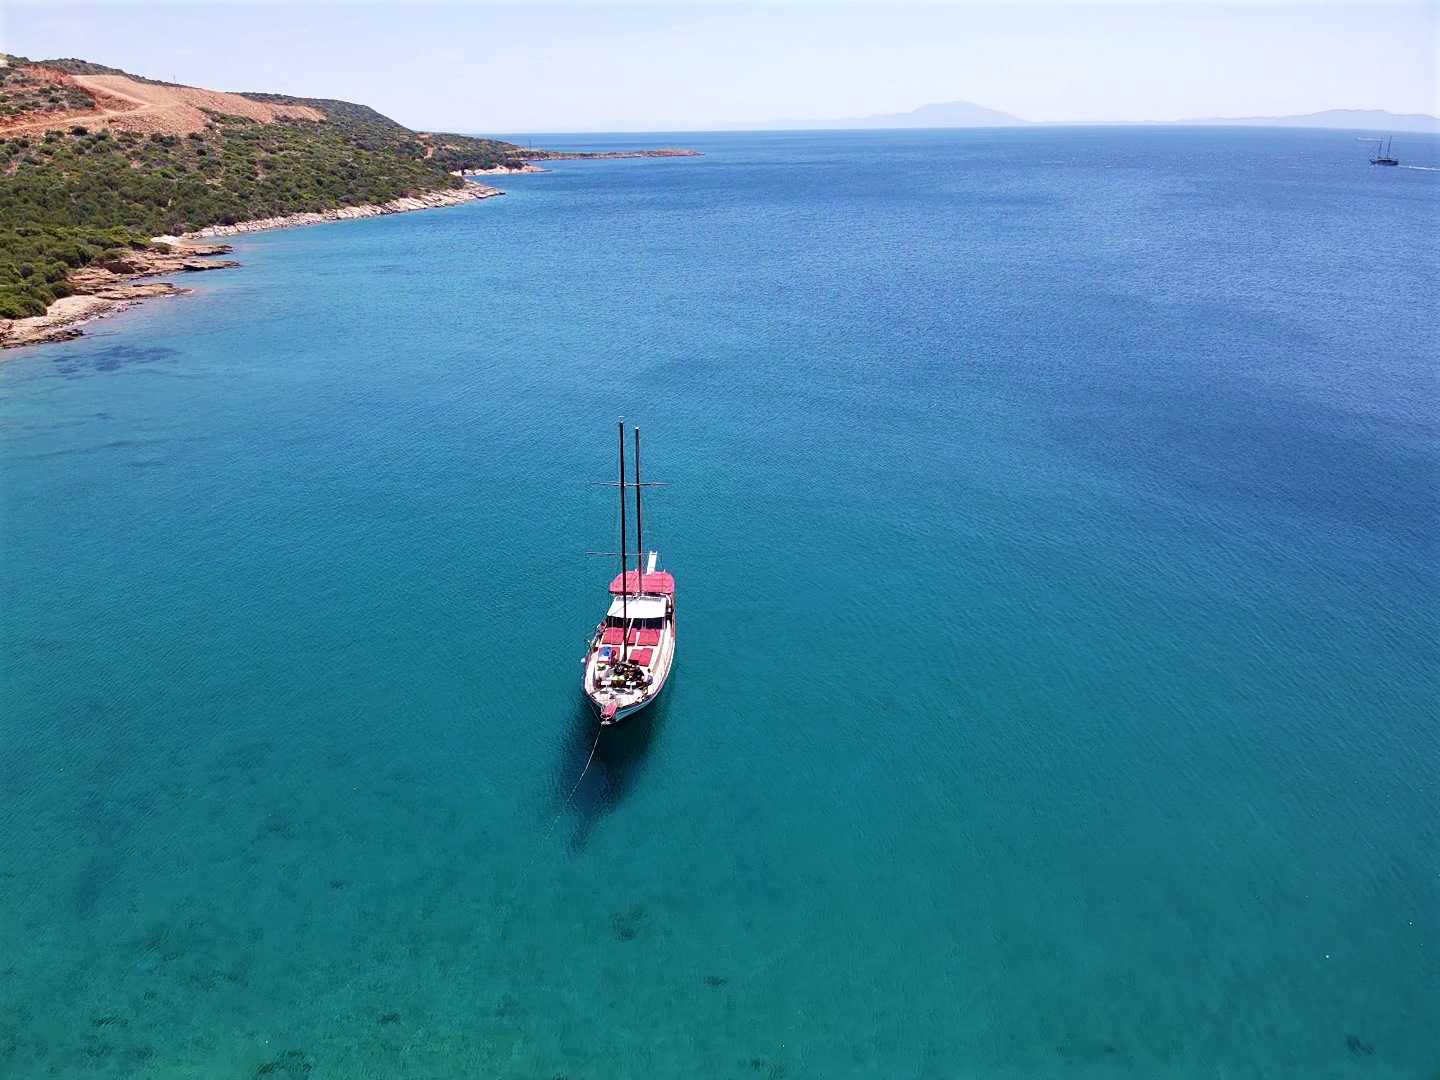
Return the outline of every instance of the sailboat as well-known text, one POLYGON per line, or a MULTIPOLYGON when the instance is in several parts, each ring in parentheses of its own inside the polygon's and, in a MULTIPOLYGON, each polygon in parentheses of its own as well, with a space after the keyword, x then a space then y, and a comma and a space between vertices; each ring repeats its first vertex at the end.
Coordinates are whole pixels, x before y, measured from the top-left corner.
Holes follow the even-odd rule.
POLYGON ((672 573, 657 569, 659 552, 646 552, 643 542, 642 489, 641 470, 639 428, 633 429, 635 482, 627 482, 625 422, 619 422, 620 552, 620 573, 609 585, 611 601, 588 646, 584 662, 583 690, 599 712, 602 727, 613 725, 655 701, 662 690, 674 663, 676 638, 675 581, 672 573), (633 487, 635 495, 635 569, 630 571, 627 530, 627 491, 633 487))
POLYGON ((1399 166, 1399 160, 1391 155, 1391 139, 1387 137, 1382 150, 1378 139, 1376 154, 1369 159, 1371 165, 1392 166, 1399 166))

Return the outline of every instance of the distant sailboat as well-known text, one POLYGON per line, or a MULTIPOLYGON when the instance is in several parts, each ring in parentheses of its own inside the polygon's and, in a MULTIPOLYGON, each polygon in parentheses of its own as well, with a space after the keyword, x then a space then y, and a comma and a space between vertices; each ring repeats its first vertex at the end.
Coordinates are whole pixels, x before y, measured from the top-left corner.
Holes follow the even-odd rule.
POLYGON ((619 429, 620 552, 620 574, 610 583, 611 602, 605 617, 596 628, 587 650, 582 688, 599 713, 602 726, 611 726, 654 701, 662 689, 672 668, 676 644, 675 581, 673 574, 657 570, 658 552, 644 550, 640 466, 640 431, 634 430, 635 482, 627 482, 625 455, 625 432, 623 419, 619 429), (627 488, 635 489, 636 569, 629 571, 627 545, 627 488))
POLYGON ((1384 166, 1398 166, 1400 161, 1391 154, 1391 139, 1387 138, 1383 144, 1383 150, 1380 144, 1380 140, 1377 140, 1377 148, 1375 156, 1369 158, 1370 164, 1384 166))

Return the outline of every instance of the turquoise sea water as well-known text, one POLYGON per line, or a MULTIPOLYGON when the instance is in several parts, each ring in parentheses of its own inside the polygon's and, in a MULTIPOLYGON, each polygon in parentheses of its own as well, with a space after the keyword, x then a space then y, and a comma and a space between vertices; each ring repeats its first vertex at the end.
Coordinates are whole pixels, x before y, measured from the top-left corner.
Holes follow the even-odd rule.
MULTIPOLYGON (((250 236, 236 245, 244 268, 190 281, 200 292, 96 324, 84 340, 8 354, 0 368, 3 680, 0 684, 0 1076, 21 1078, 644 1077, 1174 1077, 1433 1078, 1440 1070, 1436 552, 1440 171, 1370 169, 1354 132, 1040 130, 675 136, 705 158, 563 163, 480 205, 250 236), (582 552, 614 545, 613 424, 622 413, 646 432, 647 534, 679 577, 680 662, 662 701, 598 744, 578 687, 581 652, 615 568, 582 552)), ((1406 163, 1440 166, 1436 141, 1414 138, 1406 163)))

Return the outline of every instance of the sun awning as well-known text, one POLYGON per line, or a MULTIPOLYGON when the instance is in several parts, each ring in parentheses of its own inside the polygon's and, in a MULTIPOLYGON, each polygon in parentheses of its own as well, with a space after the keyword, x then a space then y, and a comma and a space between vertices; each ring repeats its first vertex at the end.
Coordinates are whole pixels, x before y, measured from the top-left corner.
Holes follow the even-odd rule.
POLYGON ((610 585, 610 592, 616 596, 626 591, 632 596, 638 593, 647 593, 670 596, 675 594, 675 580, 673 574, 663 571, 647 572, 642 575, 636 569, 625 572, 623 586, 621 574, 616 576, 610 585))
POLYGON ((649 597, 632 597, 626 601, 618 597, 613 601, 607 614, 611 618, 627 617, 631 620, 664 618, 666 611, 666 602, 663 598, 649 597))

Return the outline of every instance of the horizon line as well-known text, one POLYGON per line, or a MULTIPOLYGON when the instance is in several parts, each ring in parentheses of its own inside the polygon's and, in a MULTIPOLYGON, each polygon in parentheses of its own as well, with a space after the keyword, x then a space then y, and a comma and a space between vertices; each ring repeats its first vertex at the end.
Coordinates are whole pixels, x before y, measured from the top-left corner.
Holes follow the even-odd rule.
MULTIPOLYGON (((1320 131, 1374 132, 1372 127, 1329 127, 1312 125, 1254 122, 1265 118, 1204 119, 1165 121, 1024 121, 1013 124, 897 126, 893 127, 746 127, 737 125, 709 128, 696 127, 616 128, 527 129, 522 133, 492 129, 456 131, 452 134, 494 138, 524 138, 548 135, 611 135, 734 134, 858 133, 886 134, 904 131, 1008 131, 1053 128, 1098 127, 1177 127, 1190 128, 1233 127, 1320 131)), ((1406 131, 1404 134, 1440 136, 1440 131, 1406 131)), ((419 132, 441 133, 435 126, 411 129, 419 132)), ((1393 114, 1401 116, 1425 116, 1440 125, 1440 119, 1423 114, 1393 114)))
MULTIPOLYGON (((935 105, 963 104, 994 112, 1001 112, 966 100, 923 105, 903 113, 874 114, 865 117, 813 118, 806 120, 777 119, 748 122, 727 122, 718 126, 640 127, 528 128, 523 130, 531 134, 679 134, 767 132, 942 130, 988 130, 1065 127, 1254 127, 1368 131, 1372 126, 1331 125, 1283 122, 1314 118, 1336 113, 1377 113, 1396 120, 1422 120, 1434 125, 1436 130, 1399 129, 1411 134, 1440 134, 1440 116, 1422 112, 1396 112, 1383 108, 1337 107, 1273 116, 1188 117, 1172 120, 1145 119, 1141 120, 1100 119, 1032 121, 1007 113, 1013 122, 1002 121, 976 124, 908 124, 878 125, 864 123, 879 117, 907 116, 935 105)), ((416 127, 417 131, 439 132, 437 127, 416 127)))

